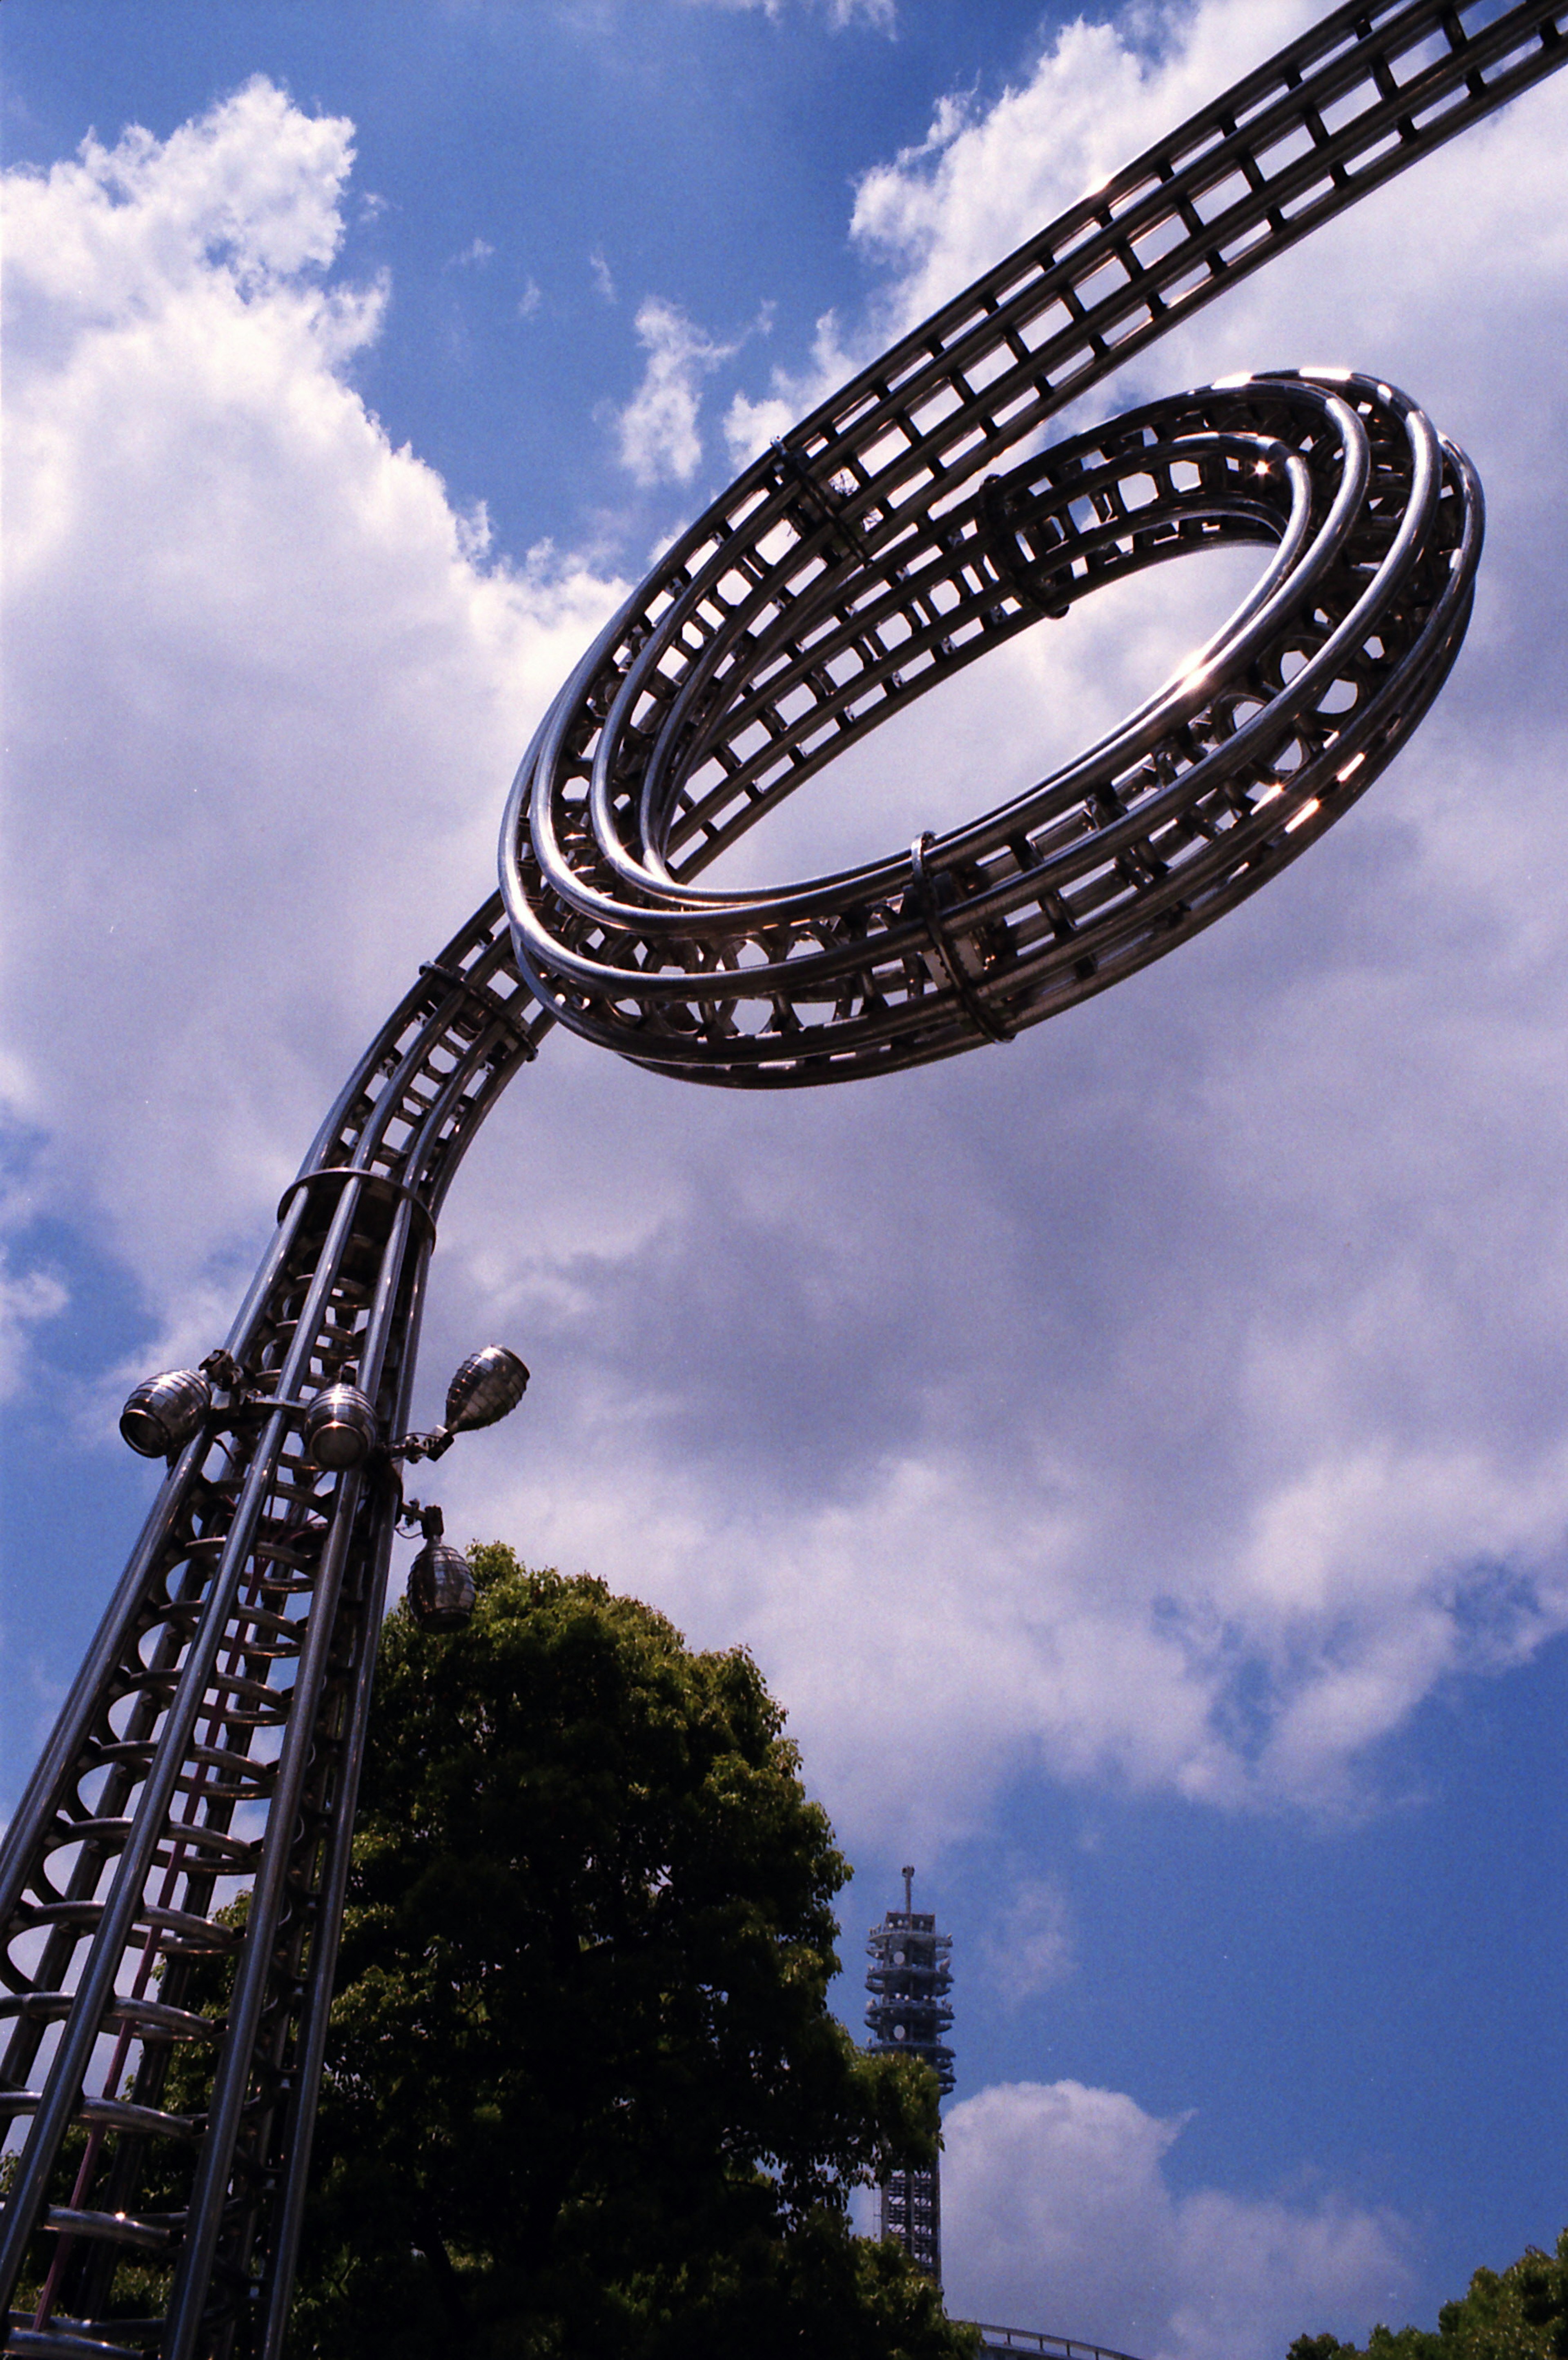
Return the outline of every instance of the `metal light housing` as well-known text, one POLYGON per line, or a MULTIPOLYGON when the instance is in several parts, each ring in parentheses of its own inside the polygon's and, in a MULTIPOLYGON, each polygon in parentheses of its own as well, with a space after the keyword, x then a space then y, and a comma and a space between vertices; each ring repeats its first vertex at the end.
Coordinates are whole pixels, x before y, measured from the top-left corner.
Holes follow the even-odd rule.
POLYGON ((311 1402, 303 1420, 303 1437, 306 1450, 317 1465, 326 1471, 344 1471, 362 1465, 379 1438, 379 1426, 373 1404, 360 1390, 345 1382, 327 1387, 311 1402))
POLYGON ((128 1397, 118 1424, 123 1438, 137 1454, 151 1458, 167 1456, 182 1448, 199 1431, 212 1406, 212 1388, 206 1378, 197 1371, 181 1370, 158 1374, 139 1383, 128 1397))
POLYGON ((408 1584, 409 1607, 421 1629, 438 1633, 462 1629, 472 1620, 477 1588, 467 1560, 461 1552, 442 1539, 430 1540, 412 1561, 408 1584))
POLYGON ((474 1352, 457 1368, 447 1391, 444 1419, 445 1431, 453 1434, 478 1429, 500 1421, 519 1404, 529 1382, 530 1371, 520 1357, 505 1347, 491 1345, 474 1352))

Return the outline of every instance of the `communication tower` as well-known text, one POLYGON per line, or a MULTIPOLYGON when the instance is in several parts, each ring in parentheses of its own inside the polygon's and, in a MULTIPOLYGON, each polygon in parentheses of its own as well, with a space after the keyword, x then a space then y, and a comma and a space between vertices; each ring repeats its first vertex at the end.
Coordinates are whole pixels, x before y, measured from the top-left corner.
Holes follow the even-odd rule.
MULTIPOLYGON (((869 2048, 872 2053, 913 2055, 935 2069, 944 2098, 954 2088, 954 2053, 944 2038, 952 2022, 950 1936, 938 1930, 934 1914, 913 1912, 913 1866, 904 1866, 905 1908, 889 1911, 868 1936, 869 2048)), ((880 2235, 897 2243, 940 2285, 940 2187, 938 2158, 927 2168, 895 2169, 881 2183, 880 2235)))

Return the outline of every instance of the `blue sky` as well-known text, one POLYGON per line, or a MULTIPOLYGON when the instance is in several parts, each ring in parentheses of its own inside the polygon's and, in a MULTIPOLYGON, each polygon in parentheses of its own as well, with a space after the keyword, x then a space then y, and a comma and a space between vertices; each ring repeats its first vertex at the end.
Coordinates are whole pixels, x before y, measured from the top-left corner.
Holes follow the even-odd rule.
MULTIPOLYGON (((853 181, 871 160, 926 138, 936 96, 959 89, 994 93, 1032 57, 1041 11, 1003 0, 981 12, 948 0, 905 13, 891 38, 878 11, 857 12, 835 33, 828 7, 735 8, 675 5, 213 5, 172 0, 150 29, 141 10, 112 0, 76 0, 36 11, 24 3, 6 21, 9 159, 47 164, 73 150, 88 122, 109 138, 129 119, 163 134, 260 70, 285 82, 301 105, 352 117, 357 159, 343 269, 394 273, 386 324, 356 377, 389 432, 438 468, 459 507, 483 498, 505 546, 517 552, 547 535, 576 547, 624 515, 626 486, 604 484, 605 441, 594 412, 629 397, 641 369, 627 317, 650 288, 692 311, 723 338, 752 336, 740 376, 763 385, 773 348, 798 355, 822 311, 860 300, 877 274, 848 247, 845 216, 853 181), (596 253, 617 293, 608 300, 596 253)), ((649 530, 685 511, 666 500, 649 530)))
MULTIPOLYGON (((1116 403, 1249 366, 1343 359, 1405 382, 1481 465, 1491 524, 1471 643, 1416 747, 1312 858, 1188 952, 1009 1052, 786 1104, 676 1088, 556 1037, 491 1122, 449 1207, 425 1349, 426 1392, 493 1328, 536 1369, 526 1411, 443 1462, 449 1524, 652 1597, 699 1642, 753 1646, 854 1863, 845 1961, 910 1860, 956 1940, 959 2088, 948 2112, 948 2272, 955 2307, 1179 2360, 1263 2360, 1300 2331, 1416 2317, 1568 2220, 1568 1262, 1563 1192, 1563 635, 1568 91, 1547 85, 1152 351, 1116 403)), ((12 846, 7 905, 5 1795, 13 1797, 129 1541, 151 1480, 113 1432, 127 1382, 217 1341, 321 1108, 388 1001, 490 887, 501 800, 534 717, 624 584, 789 414, 1317 12, 1310 0, 1215 0, 1151 11, 659 0, 333 6, 10 0, 1 16, 14 287, 8 345, 12 846)), ((979 806, 1133 704, 1239 587, 1214 574, 1132 586, 1044 647, 1023 641, 845 763, 758 838, 758 869, 778 876, 979 806)))

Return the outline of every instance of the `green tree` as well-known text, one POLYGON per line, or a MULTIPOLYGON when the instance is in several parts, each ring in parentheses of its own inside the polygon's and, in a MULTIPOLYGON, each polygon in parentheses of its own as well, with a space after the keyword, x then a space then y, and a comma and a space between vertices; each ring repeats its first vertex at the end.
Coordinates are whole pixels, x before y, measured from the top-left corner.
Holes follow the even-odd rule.
POLYGON ((911 2061, 865 2058, 826 2005, 837 1931, 830 1905, 848 1874, 822 1811, 806 1798, 781 1714, 745 1653, 692 1653, 663 1616, 590 1580, 526 1570, 499 1545, 473 1551, 478 1608, 466 1632, 432 1639, 400 1611, 386 1624, 316 2151, 317 2173, 292 2343, 300 2360, 428 2360, 453 2351, 493 2360, 600 2354, 633 2360, 807 2354, 828 2360, 946 2360, 976 2348, 971 2333, 945 2321, 936 2291, 895 2249, 850 2235, 846 2195, 896 2157, 927 2159, 937 2144, 936 2082, 911 2061))
POLYGON ((1554 2257, 1532 2246, 1501 2274, 1484 2267, 1474 2273, 1466 2296, 1442 2307, 1435 2333, 1409 2325, 1396 2333, 1381 2323, 1374 2327, 1365 2352, 1329 2334, 1299 2337, 1290 2348, 1289 2360, 1568 2360, 1568 2230, 1559 2235, 1554 2257))

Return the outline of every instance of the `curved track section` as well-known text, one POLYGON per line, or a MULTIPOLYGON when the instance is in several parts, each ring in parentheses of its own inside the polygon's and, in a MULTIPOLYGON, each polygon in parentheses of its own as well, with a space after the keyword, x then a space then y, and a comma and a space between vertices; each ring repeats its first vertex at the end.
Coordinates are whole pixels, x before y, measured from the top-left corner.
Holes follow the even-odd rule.
POLYGON ((523 775, 505 878, 521 963, 539 996, 574 1030, 663 1072, 727 1084, 802 1086, 897 1068, 1013 1034, 1119 979, 1214 920, 1311 842, 1379 774, 1423 713, 1462 641, 1481 543, 1480 491, 1467 463, 1391 388, 1342 374, 1332 379, 1262 377, 1158 403, 1052 448, 869 548, 822 493, 808 499, 782 454, 774 497, 755 505, 705 567, 666 597, 655 622, 622 624, 558 705, 523 775), (707 895, 685 882, 718 847, 877 723, 1008 638, 1134 572, 1237 540, 1273 545, 1250 596, 1175 681, 1100 746, 968 826, 853 871, 752 897, 707 895))
POLYGON ((0 1852, 0 2114, 20 2136, 0 2242, 5 2351, 39 2360, 281 2358, 397 1490, 386 1459, 331 1476, 301 1451, 301 1411, 328 1383, 357 1383, 389 1439, 405 1427, 426 1277, 441 1201, 480 1121, 556 1017, 649 1066, 694 1078, 776 1085, 849 1077, 1007 1036, 1143 964, 1256 887, 1360 792, 1420 716, 1463 634, 1481 523, 1473 477, 1407 400, 1371 380, 1269 377, 1169 400, 994 473, 997 461, 1171 322, 1567 58, 1568 0, 1388 0, 1341 8, 918 329, 749 472, 670 554, 564 690, 523 765, 506 825, 503 885, 412 987, 358 1065, 308 1154, 225 1348, 242 1372, 167 1478, 0 1852), (1229 539, 1259 545, 1255 591, 1195 665, 1105 744, 1002 810, 851 874, 737 900, 694 884, 703 867, 840 747, 977 655, 1118 575, 1229 539))
POLYGON ((226 1342, 247 1374, 172 1468, 0 1853, 0 2028, 5 2037, 0 2115, 27 2130, 5 2212, 4 2260, 11 2289, 27 2268, 31 2299, 10 2316, 6 2352, 57 2356, 281 2351, 371 1684, 399 1494, 386 1470, 324 1475, 302 1452, 298 1418, 280 1407, 346 1380, 371 1396, 387 1436, 405 1430, 434 1218, 468 1141, 550 1022, 515 976, 498 895, 428 967, 361 1060, 280 1207, 278 1232, 226 1342))
MULTIPOLYGON (((1255 857, 1227 880, 1179 835, 1218 821, 1203 797, 1221 774, 1217 743, 1190 758, 1179 733, 1234 735, 1223 698, 1184 715, 1183 683, 1124 735, 1124 773, 1087 762, 967 829, 854 873, 744 899, 706 893, 692 881, 767 811, 850 740, 992 645, 1134 564, 1180 552, 1179 510, 1192 536, 1279 532, 1234 482, 1207 518, 1171 446, 1183 432, 1282 434, 1283 381, 1225 410, 1214 390, 1132 419, 997 478, 986 471, 1179 320, 1568 57, 1567 7, 1389 0, 1341 7, 1000 264, 829 400, 743 475, 666 556, 564 690, 518 776, 502 832, 502 878, 521 971, 564 1023, 645 1064, 689 1078, 764 1086, 820 1081, 925 1060, 1037 1021, 1157 955, 1252 888, 1364 789, 1420 715, 1454 650, 1475 519, 1452 532, 1466 470, 1451 458, 1447 508, 1423 562, 1409 543, 1384 586, 1414 625, 1392 667, 1370 622, 1359 655, 1337 642, 1354 597, 1319 632, 1314 655, 1350 663, 1363 730, 1333 731, 1326 698, 1299 735, 1267 673, 1270 650, 1232 637, 1231 714, 1269 704, 1283 730, 1250 781, 1234 777, 1255 857), (1190 797, 1155 803, 1138 775, 1143 761, 1200 771, 1190 797), (1152 826, 1192 882, 1189 896, 1143 847, 1152 826), (1098 509, 1074 508, 1071 459, 1097 474, 1098 509), (1341 756, 1293 795, 1304 760, 1335 751, 1341 756), (1288 798, 1271 822, 1251 826, 1276 783, 1288 798), (1421 601, 1446 619, 1423 637, 1421 601)), ((1389 405, 1420 440, 1426 431, 1382 388, 1351 393, 1381 462, 1390 459, 1389 405)), ((1310 637, 1317 617, 1307 595, 1274 651, 1295 663, 1288 628, 1310 637)))

